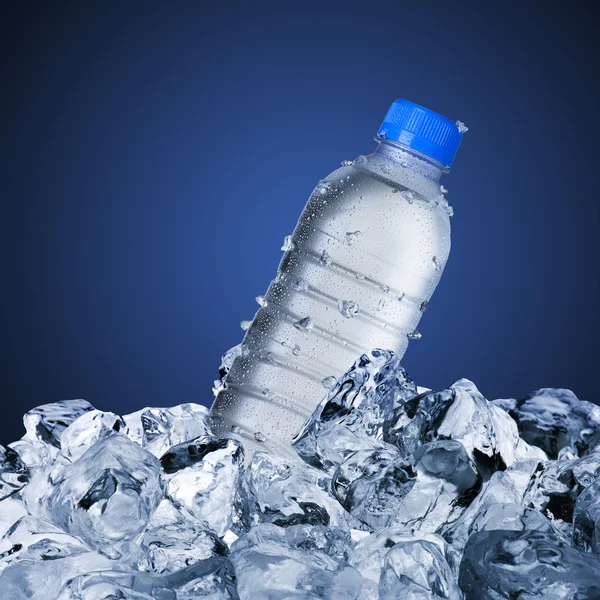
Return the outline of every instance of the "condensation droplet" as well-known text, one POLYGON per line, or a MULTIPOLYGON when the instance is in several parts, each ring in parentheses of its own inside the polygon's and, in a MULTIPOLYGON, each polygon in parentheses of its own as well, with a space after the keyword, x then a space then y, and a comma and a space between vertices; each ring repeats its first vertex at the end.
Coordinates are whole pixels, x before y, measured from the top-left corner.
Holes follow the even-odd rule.
POLYGON ((240 322, 240 326, 242 330, 246 331, 248 330, 252 323, 252 321, 250 320, 244 320, 240 322))
POLYGON ((333 376, 326 376, 322 381, 323 386, 327 389, 331 389, 335 386, 337 379, 333 376))
POLYGON ((428 303, 427 301, 423 301, 420 305, 419 310, 423 313, 427 311, 428 307, 428 303))
POLYGON ((326 250, 323 250, 322 252, 319 260, 322 265, 327 266, 331 266, 332 262, 332 260, 330 256, 326 250))
POLYGON ((306 281, 300 278, 301 279, 296 279, 292 281, 290 285, 294 290, 299 291, 304 291, 308 290, 309 287, 306 281))
POLYGON ((212 391, 214 396, 215 396, 216 398, 220 391, 227 388, 227 386, 225 382, 225 378, 221 379, 214 380, 213 385, 212 391))
POLYGON ((357 230, 353 232, 347 232, 345 237, 347 245, 352 245, 352 243, 362 236, 362 232, 359 230, 357 230))
POLYGON ((440 271, 442 268, 442 266, 436 256, 433 256, 432 258, 432 262, 433 266, 436 271, 440 271))
POLYGON ((295 244, 292 240, 292 235, 287 235, 289 236, 285 236, 283 244, 281 248, 282 251, 290 251, 294 249, 295 248, 295 244))
POLYGON ((384 284, 382 285, 380 285, 379 288, 383 293, 388 293, 390 290, 389 286, 384 284))
POLYGON ((330 191, 332 187, 331 183, 327 182, 323 180, 320 180, 317 185, 317 190, 321 195, 325 195, 330 191))
POLYGON ((351 160, 343 160, 341 163, 342 166, 351 166, 353 163, 353 161, 351 160))
POLYGON ((377 311, 381 311, 385 306, 386 302, 384 299, 380 299, 378 304, 377 311))
POLYGON ((303 332, 310 332, 313 327, 313 322, 310 317, 306 317, 297 321, 293 324, 295 328, 303 332))
POLYGON ((266 442, 267 438, 262 432, 260 432, 258 431, 254 433, 254 437, 256 441, 263 443, 266 442))
POLYGON ((398 301, 402 301, 404 298, 406 294, 403 292, 397 295, 397 299, 398 301))
POLYGON ((262 307, 266 306, 267 303, 265 297, 262 295, 260 295, 255 298, 255 299, 258 304, 262 307))
POLYGON ((456 120, 456 125, 460 133, 463 134, 467 132, 469 128, 462 122, 460 120, 456 120))
POLYGON ((440 190, 442 194, 444 194, 448 193, 448 190, 443 186, 445 185, 440 185, 440 190))
POLYGON ((346 300, 341 300, 341 298, 338 302, 338 310, 344 317, 349 318, 353 318, 359 311, 359 306, 357 302, 346 300))
POLYGON ((295 356, 299 356, 301 351, 301 350, 300 346, 296 344, 293 349, 292 352, 294 355, 295 356))
POLYGON ((416 331, 412 332, 407 334, 407 338, 410 340, 416 340, 421 339, 422 335, 420 332, 416 331))
POLYGON ((231 428, 230 428, 233 433, 237 434, 241 433, 242 430, 241 429, 238 425, 232 425, 231 428))
POLYGON ((404 199, 410 204, 412 204, 413 203, 415 198, 414 194, 410 191, 408 190, 404 190, 401 194, 404 199))

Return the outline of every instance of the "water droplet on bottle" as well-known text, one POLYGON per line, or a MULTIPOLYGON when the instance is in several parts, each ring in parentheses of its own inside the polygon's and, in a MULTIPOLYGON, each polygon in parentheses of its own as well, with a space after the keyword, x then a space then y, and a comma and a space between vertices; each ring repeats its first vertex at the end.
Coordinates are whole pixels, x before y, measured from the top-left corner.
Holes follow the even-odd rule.
POLYGON ((301 350, 300 346, 296 344, 293 349, 292 352, 294 355, 295 356, 299 356, 301 351, 301 350))
POLYGON ((386 302, 384 299, 380 299, 378 304, 377 311, 381 311, 385 306, 386 302))
POLYGON ((467 132, 469 128, 462 122, 460 120, 456 120, 456 125, 460 133, 463 134, 467 132))
POLYGON ((448 205, 446 208, 446 212, 450 217, 454 216, 454 210, 452 206, 448 205))
POLYGON ((248 330, 252 323, 252 321, 250 320, 244 320, 240 322, 240 326, 242 330, 246 331, 248 330))
POLYGON ((407 334, 407 338, 410 340, 416 340, 421 339, 422 335, 420 332, 416 331, 407 334))
POLYGON ((427 311, 428 307, 428 303, 427 301, 423 301, 420 305, 419 310, 423 313, 427 311))
POLYGON ((404 190, 401 195, 409 204, 413 204, 415 196, 414 195, 411 191, 407 190, 404 190))
POLYGON ((403 292, 397 295, 397 299, 398 301, 402 301, 404 298, 406 294, 403 292))
POLYGON ((297 321, 293 324, 295 328, 303 332, 310 332, 313 327, 313 322, 310 317, 306 317, 297 321))
POLYGON ((346 242, 348 245, 352 245, 352 243, 362 236, 362 232, 359 230, 354 231, 356 232, 347 232, 345 238, 346 238, 346 242))
POLYGON ((442 270, 442 266, 436 256, 433 256, 432 259, 432 263, 435 270, 438 271, 442 270))
POLYGON ((240 434, 242 430, 241 429, 238 425, 232 425, 230 429, 231 429, 232 433, 236 434, 240 434))
POLYGON ((384 285, 380 285, 379 288, 383 293, 389 293, 390 289, 391 288, 387 285, 383 284, 384 285))
POLYGON ((267 303, 265 297, 261 295, 260 295, 255 298, 255 299, 258 304, 262 307, 266 306, 267 303))
POLYGON ((254 437, 256 441, 263 443, 267 440, 266 436, 262 433, 258 431, 254 433, 254 437))
POLYGON ((319 260, 322 265, 327 266, 331 266, 332 262, 332 260, 330 256, 326 250, 323 250, 322 252, 319 260))
POLYGON ((292 235, 287 235, 289 236, 285 236, 283 244, 281 248, 282 251, 290 251, 294 249, 295 248, 295 244, 292 240, 292 235))
POLYGON ((443 186, 445 185, 440 185, 440 190, 442 194, 444 194, 448 193, 448 190, 443 186))
POLYGON ((396 188, 392 188, 391 192, 394 193, 398 193, 399 190, 396 188))
POLYGON ((332 189, 332 185, 328 182, 323 180, 320 180, 317 185, 317 190, 321 195, 325 195, 332 189))
POLYGON ((293 289, 297 291, 304 291, 308 290, 309 287, 306 281, 302 279, 295 279, 290 284, 292 288, 293 289))
POLYGON ((366 276, 360 273, 356 272, 355 275, 356 279, 360 280, 364 280, 366 276))
POLYGON ((343 160, 341 163, 342 166, 351 166, 353 163, 353 161, 349 160, 343 160))
POLYGON ((323 386, 327 389, 331 389, 335 386, 337 379, 333 376, 326 376, 322 381, 323 386))
POLYGON ((407 168, 409 166, 407 161, 403 161, 402 160, 401 165, 403 168, 407 168))
POLYGON ((359 306, 357 302, 346 300, 338 300, 338 310, 343 316, 347 318, 351 318, 358 314, 359 310, 359 306))

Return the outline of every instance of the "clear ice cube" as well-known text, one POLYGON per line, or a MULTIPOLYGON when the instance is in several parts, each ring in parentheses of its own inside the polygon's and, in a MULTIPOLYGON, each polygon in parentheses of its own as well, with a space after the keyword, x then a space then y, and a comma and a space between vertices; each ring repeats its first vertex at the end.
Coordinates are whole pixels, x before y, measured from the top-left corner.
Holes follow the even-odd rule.
POLYGON ((60 439, 63 431, 80 416, 86 412, 94 410, 94 408, 88 401, 81 399, 66 400, 39 406, 31 410, 24 415, 23 420, 26 431, 26 437, 32 441, 38 440, 54 446, 60 449, 60 439))
POLYGON ((28 482, 30 477, 28 468, 16 451, 10 447, 5 448, 0 444, 0 501, 8 497, 22 489, 28 482))
POLYGON ((575 544, 586 551, 591 551, 600 554, 600 478, 598 478, 579 495, 575 504, 573 514, 573 539, 575 544))
POLYGON ((176 506, 186 510, 196 519, 219 536, 224 535, 237 517, 236 510, 238 503, 238 485, 241 468, 244 462, 244 454, 242 446, 236 441, 231 439, 202 436, 173 447, 161 457, 162 476, 165 486, 166 494, 176 506))
POLYGON ((156 458, 122 435, 116 434, 101 440, 91 447, 75 462, 65 467, 61 478, 48 499, 48 514, 53 523, 69 533, 80 538, 92 548, 104 552, 113 557, 117 557, 127 550, 127 543, 143 530, 162 496, 160 477, 160 464, 156 458))
POLYGON ((465 595, 466 600, 491 600, 519 598, 535 598, 553 600, 572 598, 592 599, 600 597, 600 557, 582 552, 572 547, 556 534, 550 531, 525 530, 519 531, 505 531, 501 530, 481 531, 471 536, 466 546, 460 569, 459 584, 465 595))
POLYGON ((326 525, 347 529, 346 518, 350 516, 327 492, 331 479, 325 474, 299 462, 286 460, 261 452, 256 452, 246 469, 242 485, 244 505, 243 514, 244 525, 248 528, 263 523, 270 523, 280 526, 288 526, 300 524, 315 525, 326 525))
POLYGON ((294 532, 295 528, 311 527, 301 525, 284 529, 271 524, 261 524, 232 544, 231 559, 236 573, 238 593, 241 600, 256 600, 260 598, 272 600, 359 600, 362 581, 359 573, 344 561, 337 560, 328 554, 314 547, 308 551, 298 541, 298 536, 294 532))
POLYGON ((542 388, 519 400, 496 400, 495 403, 508 412, 517 423, 521 437, 530 444, 542 448, 550 458, 557 458, 559 451, 565 447, 573 447, 581 457, 600 444, 600 407, 589 402, 579 400, 571 390, 556 388, 542 388))

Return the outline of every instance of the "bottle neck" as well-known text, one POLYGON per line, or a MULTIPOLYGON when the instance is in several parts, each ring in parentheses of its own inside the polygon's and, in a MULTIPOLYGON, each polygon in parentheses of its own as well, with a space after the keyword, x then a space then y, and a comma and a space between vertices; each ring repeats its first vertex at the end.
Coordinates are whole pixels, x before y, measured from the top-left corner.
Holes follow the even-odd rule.
POLYGON ((396 142, 376 137, 375 140, 379 144, 373 156, 379 156, 383 159, 391 160, 402 168, 410 169, 425 178, 437 183, 440 179, 442 174, 449 172, 449 168, 434 160, 418 152, 413 149, 396 142))

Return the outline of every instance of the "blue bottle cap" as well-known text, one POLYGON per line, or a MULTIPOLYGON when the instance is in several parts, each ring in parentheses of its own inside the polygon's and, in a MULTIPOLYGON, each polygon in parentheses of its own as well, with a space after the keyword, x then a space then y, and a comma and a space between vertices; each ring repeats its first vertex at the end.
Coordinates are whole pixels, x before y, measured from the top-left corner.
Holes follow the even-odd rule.
POLYGON ((462 134, 456 123, 430 110, 408 101, 399 99, 391 105, 377 134, 379 138, 396 142, 413 149, 448 167, 450 166, 462 139, 462 134))

